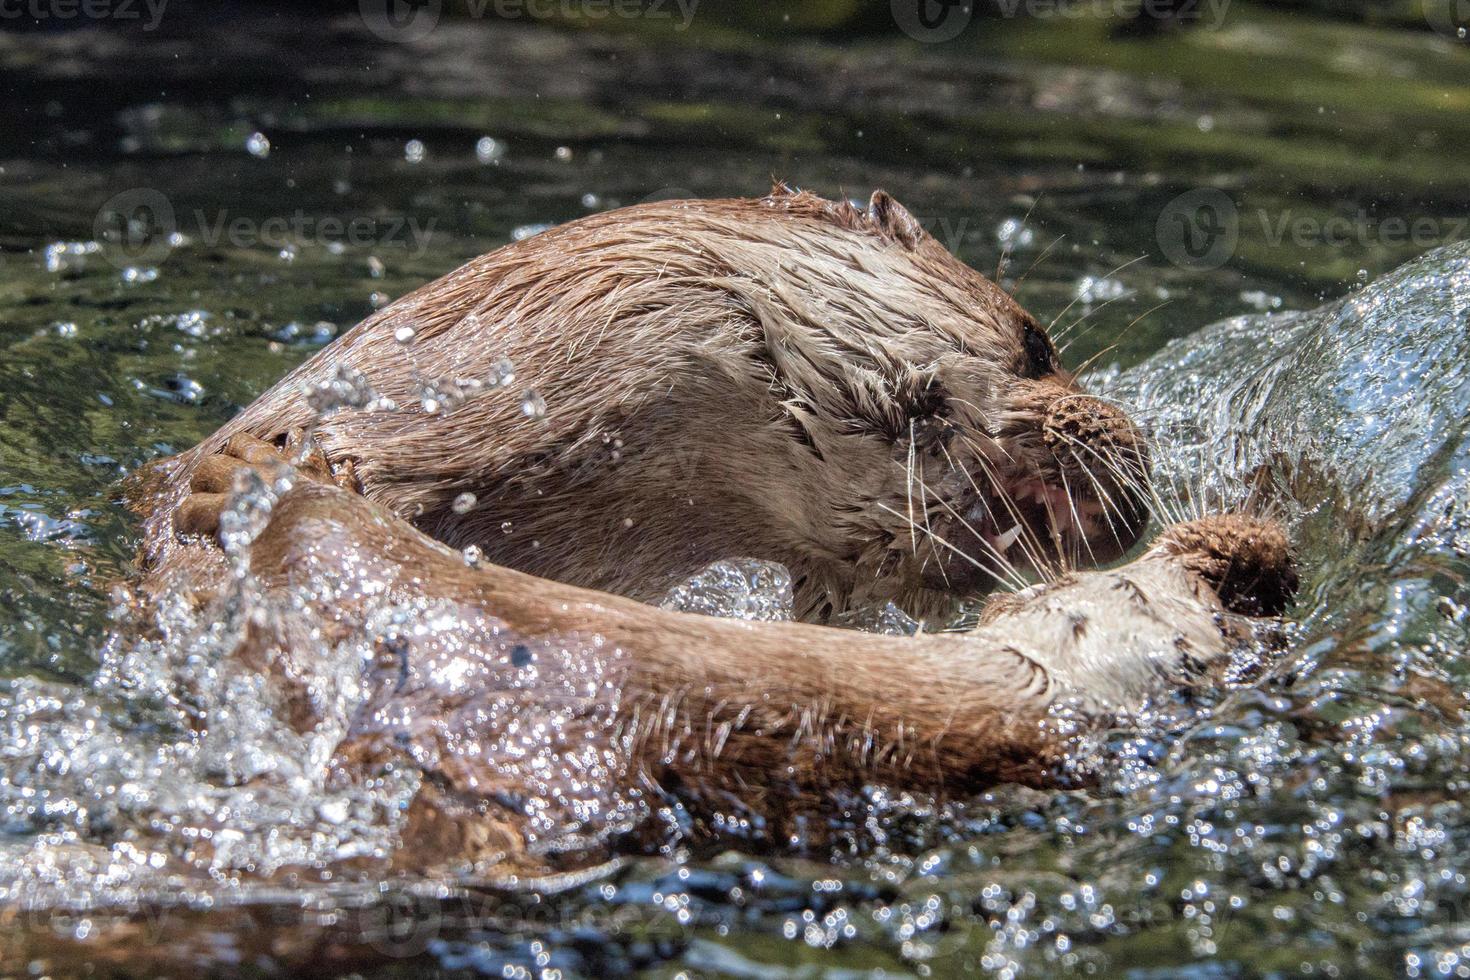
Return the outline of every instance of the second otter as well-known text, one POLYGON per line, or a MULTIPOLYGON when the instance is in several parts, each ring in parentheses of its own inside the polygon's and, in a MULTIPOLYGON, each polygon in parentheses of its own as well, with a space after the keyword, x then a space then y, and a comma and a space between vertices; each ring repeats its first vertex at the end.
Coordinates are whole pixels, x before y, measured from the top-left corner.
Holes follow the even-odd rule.
POLYGON ((338 476, 446 545, 479 547, 486 559, 551 579, 649 600, 713 560, 739 554, 781 562, 793 571, 799 616, 820 621, 851 606, 893 600, 914 615, 938 615, 957 596, 984 593, 1014 565, 1073 566, 1116 558, 1143 528, 1144 453, 1140 436, 1120 411, 1080 393, 1039 324, 998 287, 947 253, 897 202, 878 191, 865 210, 779 187, 764 199, 661 202, 583 218, 486 255, 376 313, 289 375, 201 446, 163 465, 149 512, 147 551, 159 566, 184 563, 175 531, 208 531, 219 501, 183 502, 191 481, 225 493, 225 475, 210 475, 211 457, 237 432, 281 443, 294 430, 313 429, 338 476), (348 376, 379 396, 319 419, 316 396, 348 376))

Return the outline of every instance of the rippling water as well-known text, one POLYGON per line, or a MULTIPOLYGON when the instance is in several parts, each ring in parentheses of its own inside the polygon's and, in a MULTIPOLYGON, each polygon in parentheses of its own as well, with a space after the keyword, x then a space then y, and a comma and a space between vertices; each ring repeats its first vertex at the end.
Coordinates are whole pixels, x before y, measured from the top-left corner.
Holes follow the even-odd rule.
MULTIPOLYGON (((851 972, 1237 976, 1470 972, 1470 818, 1461 805, 1470 753, 1464 706, 1470 635, 1470 247, 1458 244, 1388 272, 1425 248, 1375 239, 1335 248, 1269 240, 1278 219, 1354 211, 1455 219, 1467 207, 1465 52, 1446 41, 1249 12, 1223 30, 1119 48, 1088 21, 1060 33, 1021 23, 927 50, 885 39, 764 41, 713 31, 696 42, 450 23, 417 46, 380 44, 350 18, 166 20, 151 37, 86 30, 0 37, 11 97, 0 110, 0 814, 0 973, 72 969, 97 958, 146 974, 206 962, 267 970, 291 963, 401 975, 549 970, 791 976, 851 972), (231 617, 206 622, 179 606, 147 643, 108 643, 113 583, 128 574, 133 531, 112 499, 115 479, 145 460, 191 444, 366 311, 490 247, 580 214, 683 189, 703 195, 759 192, 772 173, 832 194, 888 186, 966 259, 987 272, 1009 251, 1008 277, 1030 308, 1074 337, 1071 362, 1118 342, 1095 382, 1136 408, 1157 437, 1160 504, 1169 513, 1235 498, 1261 483, 1298 538, 1305 578, 1288 650, 1267 682, 1231 694, 1176 738, 1113 738, 1116 777, 1099 790, 1047 794, 1008 790, 945 808, 875 790, 842 817, 855 831, 838 852, 674 849, 539 896, 410 875, 383 887, 352 872, 386 845, 412 780, 342 788, 322 780, 335 728, 298 733, 279 723, 261 679, 221 657, 256 597, 238 594, 231 617), (1229 189, 1242 209, 1237 257, 1220 269, 1186 270, 1157 256, 1155 219, 1171 197, 1204 181, 1229 189), (98 232, 107 201, 136 190, 164 193, 179 226, 163 251, 118 254, 98 232), (345 224, 260 237, 264 221, 298 214, 345 224), (235 240, 211 230, 240 217, 255 233, 235 240), (368 242, 349 241, 345 222, 370 216, 368 242)), ((669 599, 684 607, 779 619, 790 603, 779 569, 728 564, 669 599)), ((340 705, 361 697, 359 672, 346 656, 323 661, 317 681, 340 705)), ((905 622, 877 614, 864 624, 903 633, 905 622)))

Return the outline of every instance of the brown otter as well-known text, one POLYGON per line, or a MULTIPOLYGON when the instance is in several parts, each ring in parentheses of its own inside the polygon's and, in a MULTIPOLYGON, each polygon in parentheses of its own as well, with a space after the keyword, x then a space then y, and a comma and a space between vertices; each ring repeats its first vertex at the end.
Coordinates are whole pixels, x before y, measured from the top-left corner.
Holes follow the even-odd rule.
MULTIPOLYGON (((331 766, 340 781, 370 781, 406 767, 423 775, 402 831, 397 864, 418 869, 537 877, 586 866, 623 849, 653 846, 674 810, 712 830, 780 842, 802 816, 870 783, 937 793, 964 793, 1005 781, 1052 785, 1071 744, 1059 722, 1084 728, 1134 713, 1176 691, 1215 683, 1254 615, 1279 613, 1297 584, 1285 537, 1275 523, 1241 516, 1203 518, 1168 529, 1145 555, 1113 572, 1074 573, 999 602, 981 627, 970 633, 890 637, 798 623, 755 623, 678 613, 488 565, 477 566, 398 519, 383 506, 277 462, 270 445, 237 435, 217 459, 220 469, 266 472, 270 485, 251 504, 266 517, 241 557, 280 615, 255 623, 241 653, 281 682, 282 714, 301 727, 329 723, 311 695, 322 643, 371 650, 361 700, 329 730, 345 731, 331 766)), ((227 537, 241 511, 237 504, 220 524, 227 537)), ((217 507, 218 495, 203 492, 193 503, 217 507)))
POLYGON ((852 606, 892 599, 915 615, 940 613, 956 596, 985 593, 1014 565, 1068 566, 1117 558, 1137 539, 1143 525, 1144 450, 1138 433, 1119 410, 1081 394, 1040 325, 997 286, 953 257, 889 196, 878 191, 865 210, 779 187, 764 199, 659 202, 586 217, 485 255, 370 317, 294 371, 203 444, 158 466, 139 506, 148 513, 146 553, 158 567, 207 566, 213 549, 178 540, 177 531, 211 531, 219 499, 183 500, 196 477, 221 493, 228 474, 207 472, 229 437, 243 433, 280 443, 294 432, 312 429, 338 478, 446 545, 478 547, 488 560, 548 578, 647 600, 715 559, 741 554, 781 562, 793 571, 800 617, 819 621, 852 606), (321 418, 322 396, 350 403, 321 418))

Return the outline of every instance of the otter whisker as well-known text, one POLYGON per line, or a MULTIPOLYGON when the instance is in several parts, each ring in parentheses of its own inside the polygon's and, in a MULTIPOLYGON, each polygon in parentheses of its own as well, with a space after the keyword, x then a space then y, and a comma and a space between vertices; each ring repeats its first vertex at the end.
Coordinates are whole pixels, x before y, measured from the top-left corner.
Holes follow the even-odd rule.
MULTIPOLYGON (((1075 305, 1082 300, 1082 296, 1078 295, 1061 310, 1048 324, 1047 331, 1049 335, 1058 321, 1075 305)), ((1141 255, 1121 264, 1105 275, 1104 278, 1109 278, 1138 262, 1144 259, 1147 255, 1141 255)), ((1076 322, 1053 338, 1054 343, 1066 335, 1067 330, 1075 328, 1076 322)), ((1077 321, 1079 323, 1102 307, 1099 306, 1077 321)))
MULTIPOLYGON (((1120 330, 1113 343, 1101 349, 1079 367, 1074 373, 1074 377, 1082 377, 1089 368, 1102 356, 1118 347, 1131 329, 1148 316, 1169 304, 1170 300, 1164 300, 1132 320, 1120 330)), ((1079 340, 1094 328, 1090 328, 1071 340, 1068 345, 1074 341, 1079 340)))
MULTIPOLYGON (((1069 451, 1078 465, 1078 469, 1086 476, 1103 508, 1103 518, 1120 552, 1125 552, 1127 547, 1119 531, 1119 525, 1128 523, 1111 491, 1102 484, 1089 466, 1085 465, 1075 449, 1069 446, 1069 451), (1113 519, 1116 514, 1117 522, 1113 519)), ((1127 483, 1124 488, 1130 488, 1127 483)))
POLYGON ((913 526, 913 484, 915 457, 914 423, 911 418, 909 429, 909 441, 906 468, 906 492, 908 515, 910 526, 911 550, 917 556, 918 550, 916 531, 913 526))
POLYGON ((1004 273, 1005 268, 1014 249, 1015 243, 1025 229, 1031 215, 1042 197, 1038 195, 1032 202, 1023 218, 1017 233, 1008 240, 998 260, 995 274, 993 278, 999 283, 1004 273))
MULTIPOLYGON (((1126 467, 1110 453, 1107 454, 1067 433, 1058 433, 1074 454, 1079 450, 1086 452, 1105 468, 1114 478, 1122 489, 1130 489, 1144 497, 1144 502, 1151 515, 1156 517, 1162 514, 1171 523, 1179 523, 1183 518, 1173 514, 1150 480, 1140 475, 1136 469, 1126 467)), ((1110 495, 1098 487, 1098 495, 1105 507, 1114 503, 1110 495)), ((1126 521, 1122 512, 1118 511, 1119 521, 1126 521)), ((1080 466, 1083 470, 1091 475, 1089 466, 1080 466)))
MULTIPOLYGON (((979 464, 980 470, 991 485, 991 489, 987 492, 979 484, 975 482, 975 478, 967 467, 960 466, 954 459, 954 455, 950 455, 950 447, 941 444, 938 450, 944 453, 944 457, 950 464, 951 469, 956 470, 964 475, 964 479, 969 480, 970 486, 978 497, 987 499, 989 498, 1000 497, 1004 494, 1004 490, 995 476, 989 468, 989 462, 982 453, 975 461, 979 464)), ((1026 582, 1017 570, 1012 560, 1006 557, 1004 550, 999 550, 982 536, 975 532, 975 527, 972 527, 961 518, 961 522, 978 538, 989 548, 1002 563, 1016 575, 1017 582, 1026 582)), ((1012 538, 1011 545, 1015 543, 1017 538, 1012 538)), ((1016 528, 1022 526, 1022 523, 1017 522, 1016 528)))
MULTIPOLYGON (((925 529, 927 534, 937 543, 947 548, 993 578, 1000 579, 994 570, 987 567, 963 550, 952 544, 936 533, 929 529, 925 529)), ((904 519, 904 514, 878 501, 877 506, 898 519, 904 519)))
POLYGON ((1006 489, 996 475, 988 469, 988 464, 982 460, 980 464, 982 470, 991 482, 995 491, 994 495, 1007 509, 1016 526, 1022 529, 1019 542, 1027 559, 1040 576, 1054 578, 1061 570, 1052 568, 1050 560, 1045 557, 1045 550, 1031 525, 1018 510, 1012 494, 1006 489))
POLYGON ((1023 275, 1017 281, 1014 288, 1010 291, 1015 292, 1024 283, 1026 279, 1040 264, 1047 256, 1055 246, 1061 243, 1066 237, 1065 233, 1056 239, 1042 251, 1023 275))
MULTIPOLYGON (((1006 570, 1009 577, 1014 577, 1016 582, 1024 584, 1024 579, 1005 553, 1006 549, 997 548, 980 534, 962 517, 956 514, 961 523, 993 554, 1006 570)), ((962 473, 979 498, 986 498, 999 495, 996 493, 987 493, 981 488, 967 468, 959 466, 946 446, 941 444, 940 448, 952 470, 962 473)), ((992 490, 996 489, 993 477, 987 473, 987 477, 992 483, 992 490)), ((985 465, 982 459, 981 466, 985 465)))
MULTIPOLYGON (((959 396, 951 395, 951 401, 957 404, 965 405, 973 409, 980 418, 983 425, 983 431, 987 439, 991 442, 995 449, 1005 457, 1008 462, 1015 462, 1013 455, 1007 450, 1000 440, 991 434, 995 428, 991 419, 977 406, 972 402, 959 396)), ((969 436, 961 433, 961 437, 978 453, 989 457, 986 449, 969 436)))
MULTIPOLYGON (((1077 509, 1074 495, 1071 490, 1064 470, 1060 470, 1059 473, 1074 527, 1078 529, 1078 533, 1072 537, 1081 541, 1082 546, 1086 548, 1091 565, 1099 564, 1094 551, 1087 536, 1083 531, 1085 526, 1077 509)), ((1080 555, 1071 557, 1067 567, 1075 568, 1078 564, 1077 559, 1080 555)))
POLYGON ((983 547, 1000 562, 1006 575, 993 575, 997 580, 1006 579, 1009 584, 1015 584, 1024 585, 1024 580, 1005 556, 1003 552, 994 546, 947 501, 939 494, 935 492, 935 500, 968 530, 976 540, 980 542, 983 547), (1013 578, 1014 582, 1009 581, 1013 578))
POLYGON ((1020 514, 1010 493, 990 466, 989 460, 979 451, 980 447, 966 439, 977 452, 977 462, 992 487, 992 496, 1000 500, 1009 512, 1016 526, 1022 529, 1020 544, 1027 559, 1041 575, 1050 575, 1049 564, 1044 555, 1044 549, 1031 526, 1020 514))
POLYGON ((1098 326, 1103 321, 1097 321, 1091 324, 1075 337, 1068 337, 1072 330, 1116 302, 1133 298, 1136 294, 1128 292, 1104 301, 1096 306, 1090 308, 1080 317, 1057 332, 1057 338, 1067 338, 1065 342, 1058 345, 1058 354, 1064 354, 1072 344, 1084 337, 1098 326))
MULTIPOLYGON (((920 490, 920 512, 924 518, 925 533, 929 536, 931 556, 935 561, 947 588, 951 588, 951 584, 946 570, 933 543, 938 537, 932 530, 929 521, 929 513, 927 499, 928 488, 922 476, 922 464, 920 460, 919 472, 916 477, 920 490)), ((936 500, 943 500, 936 493, 936 500)), ((920 567, 927 567, 927 558, 924 565, 920 567)))

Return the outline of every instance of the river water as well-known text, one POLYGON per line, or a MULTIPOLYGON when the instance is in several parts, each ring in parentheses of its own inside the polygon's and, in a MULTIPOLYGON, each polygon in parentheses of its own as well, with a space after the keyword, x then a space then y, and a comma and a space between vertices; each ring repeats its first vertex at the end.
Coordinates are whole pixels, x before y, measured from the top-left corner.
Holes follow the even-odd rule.
MULTIPOLYGON (((1460 803, 1470 751, 1464 695, 1470 634, 1470 251, 1459 218, 1470 213, 1468 52, 1444 36, 1245 10, 1216 30, 1121 44, 1096 22, 979 24, 953 43, 921 45, 883 30, 801 33, 743 21, 598 31, 449 19, 412 44, 376 37, 357 17, 275 13, 166 17, 152 33, 114 25, 0 35, 8 92, 0 118, 0 827, 1 972, 66 972, 100 956, 144 974, 205 962, 257 969, 369 970, 380 976, 554 971, 752 976, 923 974, 1198 976, 1470 975, 1470 817, 1460 803), (135 537, 113 494, 116 478, 146 459, 193 444, 307 354, 381 303, 489 248, 580 214, 663 194, 758 194, 773 174, 833 195, 887 187, 967 262, 1002 274, 1028 306, 1072 340, 1070 363, 1100 355, 1089 382, 1130 405, 1156 437, 1160 499, 1170 514, 1237 499, 1262 473, 1299 546, 1304 581, 1286 649, 1265 681, 1231 693, 1185 729, 1112 741, 1115 776, 1098 789, 1047 794, 1006 790, 943 808, 876 790, 844 817, 862 829, 840 853, 676 847, 545 896, 426 881, 360 882, 341 864, 387 843, 380 815, 413 787, 326 792, 318 773, 326 739, 287 735, 255 680, 222 661, 228 626, 179 618, 157 643, 108 644, 111 585, 126 574, 135 537), (1220 261, 1169 236, 1179 194, 1224 193, 1233 211, 1233 247, 1220 261), (344 871, 264 882, 280 867, 315 865, 344 871), (119 246, 119 212, 154 223, 119 246)), ((782 605, 779 573, 724 569, 697 602, 764 617, 782 605)))

